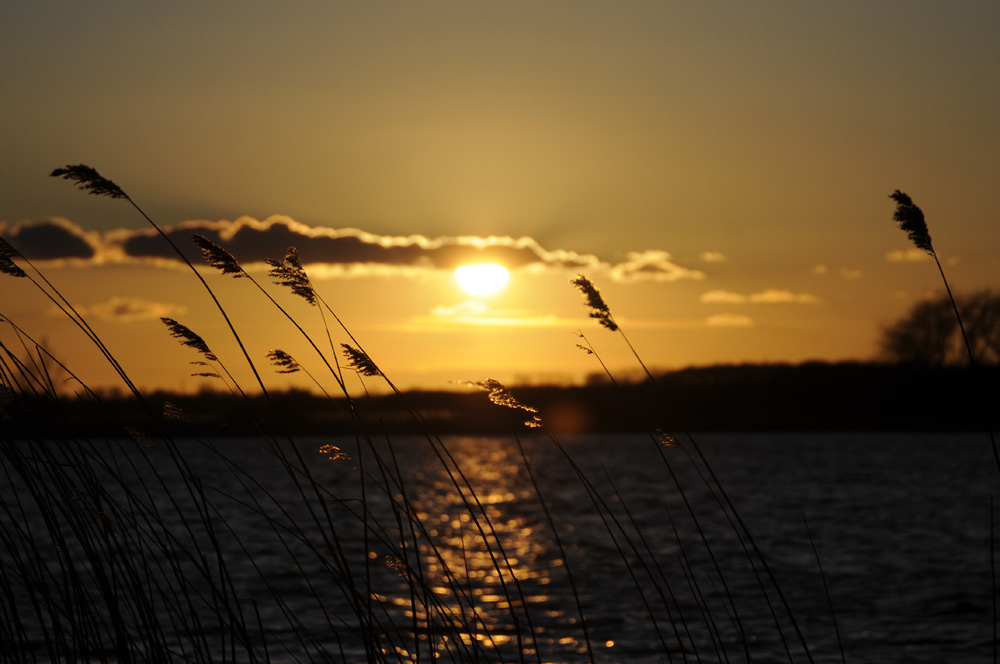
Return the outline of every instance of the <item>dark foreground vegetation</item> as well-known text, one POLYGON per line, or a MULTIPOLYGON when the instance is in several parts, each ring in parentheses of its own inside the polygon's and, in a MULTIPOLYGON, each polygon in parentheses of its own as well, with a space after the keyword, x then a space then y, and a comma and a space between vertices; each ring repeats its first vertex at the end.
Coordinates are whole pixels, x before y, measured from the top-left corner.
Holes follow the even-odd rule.
MULTIPOLYGON (((0 662, 368 662, 400 664, 435 662, 829 662, 847 660, 834 605, 805 513, 778 538, 794 548, 777 553, 758 536, 692 432, 701 429, 974 429, 994 424, 996 369, 977 368, 967 330, 959 326, 972 370, 860 364, 822 364, 716 367, 657 375, 649 371, 592 282, 582 275, 573 279, 593 320, 628 346, 645 378, 631 385, 608 374, 583 388, 527 388, 513 392, 489 377, 476 385, 488 393, 401 393, 313 286, 294 249, 268 262, 270 279, 316 308, 320 320, 299 323, 272 292, 241 267, 236 257, 203 235, 190 238, 221 278, 236 278, 260 293, 260 313, 289 321, 317 353, 318 367, 340 388, 335 398, 269 391, 262 353, 250 352, 206 277, 122 189, 83 164, 52 171, 88 192, 132 204, 191 269, 240 347, 237 357, 217 356, 198 333, 172 318, 162 318, 168 332, 200 359, 197 364, 240 396, 144 394, 68 299, 16 248, 0 239, 0 274, 28 281, 86 335, 121 378, 123 397, 98 393, 64 364, 81 396, 62 397, 50 370, 55 359, 29 332, 0 312, 15 343, 0 345, 0 662), (610 435, 592 437, 589 447, 562 443, 563 432, 644 430, 630 446, 610 435), (345 370, 393 391, 390 397, 351 393, 345 370), (483 452, 481 439, 440 434, 503 431, 505 442, 483 452), (257 387, 240 385, 225 363, 244 363, 252 369, 257 387)), ((984 554, 963 575, 977 574, 981 588, 994 558, 992 505, 982 496, 968 532, 948 534, 943 551, 970 546, 984 554)), ((897 220, 921 248, 933 254, 921 212, 897 191, 897 220)), ((952 602, 998 620, 995 601, 986 609, 981 595, 949 587, 952 602)), ((991 630, 979 619, 959 648, 983 653, 991 630)), ((270 350, 265 357, 278 373, 310 372, 281 350, 270 350)), ((901 661, 912 641, 892 641, 898 656, 855 661, 901 661)), ((759 494, 765 495, 787 478, 765 472, 759 494)), ((851 603, 868 601, 868 587, 851 595, 851 603)), ((582 331, 580 347, 596 355, 582 331)), ((939 601, 930 614, 942 622, 939 601)))
MULTIPOLYGON (((640 432, 663 427, 701 431, 980 431, 997 428, 1000 367, 936 367, 853 362, 721 365, 685 369, 656 375, 658 390, 645 381, 613 384, 596 376, 585 386, 525 386, 511 388, 519 400, 537 407, 551 431, 562 433, 640 432)), ((522 420, 519 413, 496 408, 479 388, 464 391, 416 391, 372 397, 352 404, 375 428, 391 433, 421 433, 409 409, 420 410, 424 426, 443 434, 507 433, 522 420)), ((225 393, 208 391, 192 394, 157 392, 148 396, 151 402, 174 416, 167 421, 174 433, 198 435, 253 435, 258 433, 247 409, 267 410, 262 398, 248 400, 225 393)), ((65 399, 60 414, 55 417, 44 400, 34 404, 34 417, 17 416, 17 421, 30 421, 35 433, 41 429, 91 435, 119 435, 128 428, 142 430, 146 414, 130 396, 105 396, 100 404, 91 396, 65 399)), ((344 434, 353 432, 354 424, 347 415, 348 399, 333 400, 304 391, 289 391, 270 394, 285 426, 294 434, 344 434)))

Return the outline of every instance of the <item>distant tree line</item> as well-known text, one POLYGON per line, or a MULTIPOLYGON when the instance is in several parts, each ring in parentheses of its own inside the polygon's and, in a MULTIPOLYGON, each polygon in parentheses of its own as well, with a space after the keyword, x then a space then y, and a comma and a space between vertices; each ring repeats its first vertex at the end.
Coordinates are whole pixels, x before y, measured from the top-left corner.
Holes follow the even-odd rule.
MULTIPOLYGON (((883 330, 880 345, 881 359, 891 362, 936 367, 965 365, 969 362, 964 340, 952 304, 946 294, 935 298, 916 303, 904 316, 883 330)), ((977 363, 983 365, 1000 365, 1000 294, 987 289, 963 296, 956 296, 956 305, 961 315, 967 337, 977 363)))

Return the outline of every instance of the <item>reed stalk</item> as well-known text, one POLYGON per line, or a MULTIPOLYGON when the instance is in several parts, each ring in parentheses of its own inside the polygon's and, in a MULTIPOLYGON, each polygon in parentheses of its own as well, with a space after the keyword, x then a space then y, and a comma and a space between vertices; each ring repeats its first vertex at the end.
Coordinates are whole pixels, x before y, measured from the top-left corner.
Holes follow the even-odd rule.
MULTIPOLYGON (((348 416, 353 440, 303 444, 292 437, 231 317, 204 275, 125 191, 90 167, 76 164, 52 171, 89 193, 128 202, 166 240, 208 293, 252 372, 271 417, 264 415, 205 338, 175 319, 162 319, 171 335, 198 354, 199 375, 218 378, 248 406, 268 473, 242 466, 216 442, 194 437, 181 441, 123 371, 111 351, 68 300, 13 247, 0 240, 0 271, 11 278, 27 278, 89 338, 148 412, 151 436, 123 435, 124 424, 106 419, 106 440, 89 438, 72 423, 51 366, 66 372, 96 409, 103 401, 75 373, 9 320, 23 353, 0 340, 0 394, 63 425, 66 431, 52 438, 25 425, 0 432, 0 474, 14 493, 0 504, 0 632, 0 647, 15 661, 267 662, 274 658, 303 661, 435 662, 552 661, 537 613, 511 547, 525 534, 506 530, 508 514, 497 516, 459 449, 438 435, 316 290, 292 247, 281 261, 269 261, 271 279, 319 310, 322 334, 313 335, 225 249, 199 235, 192 238, 207 262, 224 276, 245 279, 264 295, 273 317, 290 323, 318 355, 309 367, 279 349, 265 355, 279 373, 302 371, 348 416), (404 405, 433 461, 435 487, 423 486, 380 421, 363 417, 359 399, 368 399, 367 380, 382 381, 404 405), (435 509, 456 520, 450 541, 436 529, 435 509), (356 372, 364 394, 351 395, 343 371, 356 372), (332 379, 345 399, 343 404, 322 387, 332 379), (279 566, 265 564, 261 551, 282 561, 279 566), (223 474, 230 488, 216 486, 223 474)), ((664 500, 664 512, 676 543, 649 538, 614 476, 595 483, 546 425, 545 417, 495 380, 475 382, 495 405, 513 410, 556 459, 565 460, 601 525, 595 533, 631 589, 665 661, 731 657, 728 634, 736 633, 744 660, 752 660, 742 609, 727 579, 738 571, 724 568, 704 525, 706 510, 719 511, 736 535, 756 575, 763 558, 701 452, 684 451, 714 500, 698 506, 657 436, 651 435, 696 535, 684 536, 664 500), (708 634, 698 632, 698 613, 708 634)), ((584 593, 587 580, 571 562, 562 516, 555 511, 559 489, 543 489, 538 466, 515 433, 519 475, 531 483, 524 499, 565 569, 549 578, 572 609, 559 625, 581 631, 584 649, 573 656, 593 663, 600 658, 584 593)), ((581 276, 574 280, 598 324, 620 335, 651 380, 652 376, 592 282, 581 276)), ((757 581, 770 607, 766 585, 758 573, 757 581)))

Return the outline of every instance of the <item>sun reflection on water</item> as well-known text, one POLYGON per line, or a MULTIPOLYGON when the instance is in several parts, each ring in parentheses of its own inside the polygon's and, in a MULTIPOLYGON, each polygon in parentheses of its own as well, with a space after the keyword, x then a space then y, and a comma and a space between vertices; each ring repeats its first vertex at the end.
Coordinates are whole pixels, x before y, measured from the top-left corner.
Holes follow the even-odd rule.
MULTIPOLYGON (((458 467, 428 466, 419 470, 410 492, 417 518, 424 526, 414 558, 419 556, 424 596, 416 589, 417 602, 410 594, 402 594, 387 602, 387 610, 416 627, 418 639, 438 655, 457 645, 489 651, 517 660, 521 655, 533 655, 542 646, 567 653, 585 653, 579 622, 566 598, 548 591, 555 582, 564 584, 566 571, 537 495, 516 444, 483 446, 481 439, 454 439, 448 440, 448 449, 458 467)), ((399 555, 387 557, 400 568, 406 567, 399 555)))

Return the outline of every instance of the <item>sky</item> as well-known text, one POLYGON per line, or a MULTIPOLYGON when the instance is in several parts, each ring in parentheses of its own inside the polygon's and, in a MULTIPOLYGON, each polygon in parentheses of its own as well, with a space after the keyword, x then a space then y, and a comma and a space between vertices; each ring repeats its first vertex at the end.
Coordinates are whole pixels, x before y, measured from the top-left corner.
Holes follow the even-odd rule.
MULTIPOLYGON (((1000 167, 1000 5, 993 1, 769 2, 260 2, 83 3, 39 1, 0 8, 0 137, 0 231, 81 314, 136 384, 147 389, 225 389, 218 379, 198 376, 200 355, 170 336, 160 317, 172 317, 200 335, 241 385, 254 390, 248 365, 207 291, 129 201, 95 197, 47 174, 66 164, 87 164, 118 184, 141 210, 201 264, 189 235, 202 234, 231 252, 262 289, 206 266, 202 272, 271 387, 312 386, 307 375, 270 373, 265 353, 280 348, 314 371, 323 363, 282 309, 329 355, 330 342, 359 344, 395 385, 452 390, 463 381, 579 381, 605 364, 622 377, 638 370, 626 339, 649 367, 665 369, 719 363, 870 359, 877 355, 880 330, 942 287, 937 268, 894 226, 890 193, 900 188, 921 207, 950 282, 958 293, 1000 286, 1000 225, 994 200, 1000 167), (342 324, 269 279, 265 259, 280 259, 294 245, 315 288, 342 324), (494 295, 470 295, 454 281, 454 268, 488 260, 510 268, 508 285, 494 295), (599 288, 626 337, 599 327, 569 281, 582 272, 599 288)), ((0 274, 0 314, 46 347, 92 388, 120 382, 98 350, 33 282, 0 274)), ((9 324, 0 339, 17 348, 9 324)))

